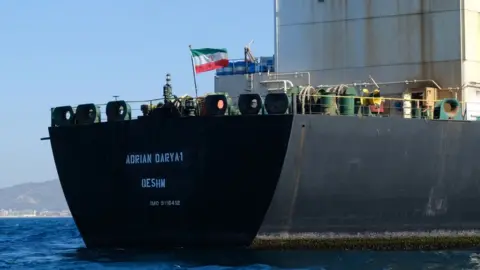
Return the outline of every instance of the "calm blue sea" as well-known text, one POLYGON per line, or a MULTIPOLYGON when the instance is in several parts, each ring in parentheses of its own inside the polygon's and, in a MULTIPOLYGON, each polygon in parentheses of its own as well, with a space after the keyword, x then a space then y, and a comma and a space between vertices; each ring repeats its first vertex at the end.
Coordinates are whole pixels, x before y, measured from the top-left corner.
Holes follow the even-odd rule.
POLYGON ((374 269, 378 270, 389 269, 480 269, 480 251, 454 251, 432 252, 298 252, 263 251, 239 253, 227 252, 212 252, 180 253, 176 252, 156 254, 99 253, 85 250, 83 243, 72 219, 68 218, 36 219, 0 219, 0 269, 141 269, 313 269, 350 269, 355 270, 374 269))

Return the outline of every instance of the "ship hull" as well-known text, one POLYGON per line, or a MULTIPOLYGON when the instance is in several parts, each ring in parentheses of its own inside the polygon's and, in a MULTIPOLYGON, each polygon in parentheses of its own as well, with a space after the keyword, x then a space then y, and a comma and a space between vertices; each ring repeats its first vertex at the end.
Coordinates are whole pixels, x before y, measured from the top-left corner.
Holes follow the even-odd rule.
POLYGON ((291 233, 326 232, 354 233, 368 231, 412 231, 478 229, 480 224, 480 210, 473 206, 480 204, 480 168, 476 157, 480 150, 477 138, 480 133, 480 125, 475 122, 453 121, 431 121, 395 118, 366 118, 295 115, 289 146, 276 193, 261 230, 265 232, 287 232, 291 233))
POLYGON ((320 241, 348 236, 363 236, 399 233, 400 237, 441 230, 448 232, 475 231, 480 225, 480 187, 478 178, 480 170, 475 157, 480 150, 475 138, 480 132, 480 125, 474 122, 452 121, 430 121, 411 119, 371 117, 367 118, 308 115, 250 116, 192 118, 134 121, 50 129, 51 142, 59 176, 70 209, 87 247, 156 248, 197 247, 245 247, 254 245, 264 238, 286 241, 301 235, 320 241), (167 153, 183 153, 183 161, 139 164, 126 164, 130 154, 167 153), (140 181, 147 178, 166 179, 165 188, 145 188, 140 181))
POLYGON ((226 247, 246 247, 253 241, 269 206, 279 178, 288 142, 292 120, 291 115, 265 118, 253 117, 202 117, 157 119, 153 117, 130 121, 49 129, 50 138, 58 173, 69 208, 87 247, 127 248, 226 247))

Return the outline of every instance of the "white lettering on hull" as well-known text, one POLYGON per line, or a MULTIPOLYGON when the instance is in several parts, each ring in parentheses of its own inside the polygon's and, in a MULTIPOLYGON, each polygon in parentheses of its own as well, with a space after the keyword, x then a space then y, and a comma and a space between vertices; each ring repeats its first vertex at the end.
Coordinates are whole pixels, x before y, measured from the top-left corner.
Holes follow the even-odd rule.
POLYGON ((150 154, 128 154, 126 158, 126 164, 148 164, 152 163, 152 155, 150 154))
POLYGON ((125 164, 133 165, 136 164, 169 163, 179 163, 183 162, 183 152, 167 152, 165 153, 157 153, 131 154, 127 154, 125 164))
POLYGON ((156 153, 155 156, 155 162, 158 163, 172 163, 172 162, 176 163, 183 162, 183 152, 173 152, 169 153, 156 153))
POLYGON ((181 205, 181 201, 179 200, 164 200, 160 201, 150 201, 149 205, 153 207, 162 206, 167 206, 165 207, 174 206, 179 206, 181 205))
POLYGON ((162 178, 161 179, 157 178, 143 178, 145 179, 141 179, 141 187, 144 188, 152 188, 161 189, 166 188, 166 179, 162 178))

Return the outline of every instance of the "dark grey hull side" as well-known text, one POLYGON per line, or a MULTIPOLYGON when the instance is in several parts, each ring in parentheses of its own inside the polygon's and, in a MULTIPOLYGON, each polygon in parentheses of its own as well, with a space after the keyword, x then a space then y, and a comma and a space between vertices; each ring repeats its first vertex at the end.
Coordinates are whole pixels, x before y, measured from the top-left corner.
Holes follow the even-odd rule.
POLYGON ((480 227, 480 162, 477 156, 480 152, 480 145, 477 141, 480 134, 480 124, 475 122, 451 121, 428 121, 415 119, 338 117, 313 115, 294 115, 290 140, 280 178, 272 201, 256 239, 268 235, 279 235, 283 238, 294 238, 302 234, 322 236, 331 238, 359 235, 376 235, 395 232, 405 235, 442 230, 452 233, 475 230, 480 227))

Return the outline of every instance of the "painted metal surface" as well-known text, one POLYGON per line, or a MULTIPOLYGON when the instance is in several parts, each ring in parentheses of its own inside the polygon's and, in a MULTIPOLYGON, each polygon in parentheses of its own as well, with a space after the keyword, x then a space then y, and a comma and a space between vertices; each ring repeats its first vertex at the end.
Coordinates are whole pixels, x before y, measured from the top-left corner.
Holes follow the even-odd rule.
POLYGON ((435 79, 444 87, 461 85, 460 60, 460 49, 461 43, 459 35, 460 23, 460 1, 442 0, 431 1, 423 0, 363 0, 353 1, 341 0, 320 2, 315 0, 278 0, 278 50, 279 72, 311 71, 313 84, 337 84, 367 79, 369 74, 380 81, 391 81, 409 79, 435 79))
POLYGON ((435 230, 457 231, 478 229, 480 225, 480 210, 476 205, 480 204, 480 183, 476 175, 480 174, 476 157, 480 151, 480 145, 476 143, 480 128, 478 122, 454 121, 427 121, 414 119, 338 117, 311 115, 295 115, 293 124, 288 149, 275 194, 259 234, 290 234, 309 233, 325 235, 330 233, 343 234, 401 232, 405 234, 435 230))
MULTIPOLYGON (((137 120, 65 127, 49 129, 53 153, 63 190, 73 216, 87 247, 159 248, 188 247, 243 247, 266 235, 287 235, 276 239, 282 241, 303 233, 305 239, 340 238, 350 235, 383 235, 404 237, 438 230, 453 234, 471 230, 478 240, 480 221, 480 184, 477 177, 480 173, 475 157, 480 150, 476 135, 480 133, 480 123, 463 121, 428 121, 417 119, 307 115, 260 115, 256 116, 202 117, 137 120), (151 163, 135 157, 154 153, 151 163), (178 154, 182 157, 166 159, 178 154), (165 179, 159 182, 150 179, 165 179)), ((385 245, 394 244, 386 240, 385 245)))
POLYGON ((222 246, 227 247, 248 246, 256 235, 271 201, 281 170, 289 137, 293 116, 288 115, 264 117, 215 117, 159 118, 155 116, 135 120, 49 128, 51 145, 59 178, 72 215, 87 247, 157 248, 222 246))
MULTIPOLYGON (((49 128, 50 140, 59 177, 71 212, 87 247, 128 248, 146 248, 267 247, 273 242, 282 243, 289 242, 289 247, 330 248, 352 247, 350 242, 337 239, 379 236, 386 238, 380 245, 394 247, 401 241, 412 248, 404 237, 423 237, 416 248, 421 249, 427 240, 443 247, 458 247, 457 243, 440 243, 437 236, 448 236, 452 242, 459 238, 469 247, 479 244, 480 209, 476 207, 480 202, 479 168, 476 159, 480 146, 476 143, 480 128, 480 123, 457 120, 448 121, 421 119, 405 119, 400 117, 362 116, 342 116, 286 114, 275 115, 268 109, 279 105, 268 106, 265 99, 266 115, 252 115, 183 117, 163 113, 168 107, 160 108, 138 119, 125 121, 111 116, 107 122, 84 124, 66 122, 49 128)), ((451 117, 462 116, 456 104, 451 117)), ((293 111, 299 111, 298 103, 293 103, 293 111)), ((212 103, 205 99, 204 104, 212 103)))
MULTIPOLYGON (((480 82, 480 54, 478 48, 480 33, 477 26, 480 21, 478 1, 470 0, 415 0, 403 1, 399 0, 351 1, 344 0, 332 1, 301 0, 297 1, 278 0, 274 1, 275 26, 275 38, 274 43, 277 72, 288 72, 309 71, 312 76, 312 84, 334 84, 367 81, 370 74, 378 81, 392 81, 422 79, 433 79, 443 87, 461 87, 471 82, 480 82)), ((232 96, 243 92, 246 84, 243 78, 217 78, 215 92, 229 92, 232 96)), ((474 87, 470 85, 459 90, 459 99, 472 102, 480 102, 480 86, 474 87)), ((406 85, 390 85, 381 87, 384 94, 399 93, 405 91, 406 85)), ((411 87, 424 87, 419 84, 411 87)), ((256 88, 262 90, 258 84, 256 88)))

